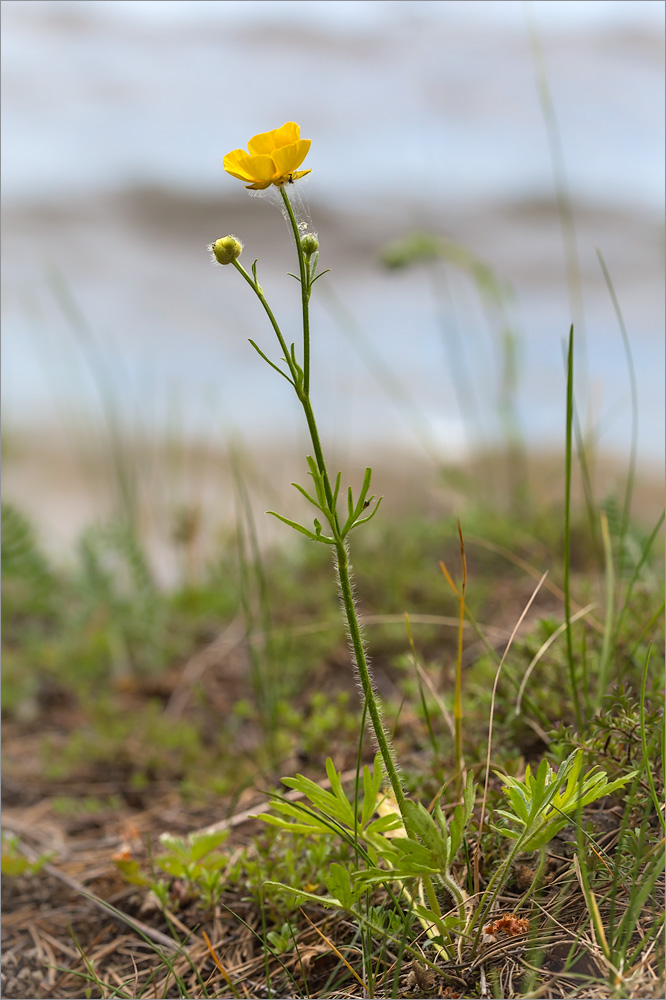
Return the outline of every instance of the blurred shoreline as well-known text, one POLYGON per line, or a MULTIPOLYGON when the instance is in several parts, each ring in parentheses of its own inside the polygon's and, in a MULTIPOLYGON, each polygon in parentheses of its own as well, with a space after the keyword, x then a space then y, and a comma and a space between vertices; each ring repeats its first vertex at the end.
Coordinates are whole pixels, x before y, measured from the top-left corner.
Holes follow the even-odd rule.
MULTIPOLYGON (((34 201, 24 204, 8 204, 4 210, 4 241, 13 254, 9 266, 34 269, 55 259, 71 265, 84 265, 96 246, 101 264, 106 253, 116 253, 134 241, 167 261, 179 249, 184 257, 221 235, 235 233, 271 267, 284 264, 284 248, 274 238, 287 232, 280 229, 275 206, 267 205, 264 192, 254 197, 200 195, 156 186, 139 186, 87 198, 34 201)), ((432 202, 426 194, 403 192, 396 199, 366 199, 349 209, 331 208, 320 200, 310 203, 308 185, 295 190, 305 202, 305 216, 321 235, 330 267, 343 272, 378 265, 379 251, 388 242, 415 230, 437 233, 464 244, 496 267, 507 281, 534 283, 538 286, 561 285, 564 270, 560 218, 555 195, 549 194, 445 204, 432 202)), ((589 247, 600 246, 610 259, 615 258, 619 278, 652 283, 661 271, 664 254, 664 215, 655 210, 613 202, 581 201, 572 205, 581 250, 582 280, 596 292, 604 288, 603 278, 589 247)))
MULTIPOLYGON (((241 472, 261 547, 288 546, 296 540, 294 533, 264 512, 272 508, 296 518, 311 519, 310 511, 289 483, 308 479, 304 457, 291 451, 262 447, 260 443, 231 449, 194 442, 145 440, 124 445, 125 469, 136 491, 138 529, 160 582, 168 587, 178 580, 181 567, 176 536, 183 518, 192 518, 197 526, 197 546, 202 569, 209 555, 218 552, 221 543, 232 546, 239 513, 236 476, 241 472)), ((120 513, 117 475, 107 449, 97 439, 81 437, 75 441, 54 430, 48 433, 10 433, 3 443, 3 501, 17 506, 36 527, 40 545, 63 565, 72 561, 76 545, 85 530, 114 520, 120 513)), ((511 509, 511 460, 505 449, 438 465, 414 449, 392 449, 377 443, 363 449, 363 454, 330 455, 329 463, 342 470, 345 481, 360 483, 366 463, 373 466, 373 492, 384 497, 381 516, 394 522, 403 516, 442 520, 457 515, 465 525, 465 512, 485 502, 490 488, 498 511, 511 509)), ((564 454, 540 451, 523 456, 528 495, 537 506, 557 508, 563 504, 564 454)), ((664 493, 662 471, 653 464, 643 462, 638 465, 632 513, 635 522, 650 529, 663 509, 664 493)), ((626 481, 627 459, 601 453, 591 461, 592 477, 599 501, 612 494, 622 497, 626 481)), ((574 473, 574 502, 580 506, 583 500, 577 467, 574 473)))
MULTIPOLYGON (((304 452, 302 422, 285 384, 250 349, 250 337, 274 358, 274 341, 257 302, 237 274, 210 264, 207 244, 230 231, 245 241, 244 263, 259 257, 259 276, 289 341, 299 342, 300 307, 290 233, 271 197, 253 197, 221 169, 224 153, 263 129, 296 119, 312 144, 307 163, 313 172, 293 187, 304 220, 319 234, 322 268, 332 268, 313 294, 313 392, 322 436, 340 456, 386 454, 410 457, 428 451, 449 468, 504 447, 509 424, 532 455, 558 454, 562 446, 565 397, 564 346, 572 320, 576 325, 576 402, 581 424, 604 453, 628 457, 634 428, 627 355, 594 247, 603 251, 628 330, 639 393, 638 454, 642 466, 662 469, 664 449, 663 9, 643 3, 532 4, 544 59, 539 68, 524 5, 518 2, 269 3, 11 0, 3 4, 3 413, 5 442, 23 436, 38 468, 20 471, 24 501, 57 510, 67 538, 78 474, 64 454, 81 448, 95 459, 95 443, 77 444, 79 429, 95 433, 98 447, 115 435, 140 454, 175 440, 215 453, 241 430, 247 453, 304 452), (538 95, 546 77, 557 119, 575 222, 584 307, 579 313, 567 282, 565 249, 553 177, 554 156, 538 95), (383 247, 416 231, 449 241, 487 268, 481 275, 448 259, 389 271, 379 261, 383 247), (56 444, 60 426, 72 441, 56 444)), ((5 485, 18 482, 9 445, 5 485)))
MULTIPOLYGON (((250 336, 272 349, 255 301, 233 274, 210 264, 206 244, 231 231, 244 241, 248 261, 259 255, 259 273, 278 315, 296 319, 297 296, 285 272, 291 269, 289 234, 276 206, 261 198, 212 198, 156 188, 138 188, 102 198, 4 209, 3 248, 7 262, 3 277, 4 349, 3 412, 15 427, 50 426, 59 407, 73 405, 93 416, 100 387, 92 387, 86 350, 93 349, 122 386, 119 396, 141 422, 145 399, 154 407, 176 389, 189 419, 192 399, 222 400, 227 414, 241 414, 259 440, 276 419, 276 388, 246 345, 250 336), (242 414, 250 385, 258 385, 251 412, 242 414), (63 291, 73 305, 67 316, 58 300, 63 291), (76 311, 85 334, 71 320, 76 311)), ((303 217, 317 220, 322 266, 332 268, 317 290, 330 288, 350 312, 378 358, 404 380, 406 391, 416 392, 431 422, 457 422, 450 389, 458 373, 447 371, 446 337, 464 336, 463 352, 476 369, 481 395, 492 393, 493 366, 501 363, 499 343, 491 340, 467 276, 449 265, 437 278, 449 300, 445 315, 432 294, 423 265, 392 273, 379 263, 383 247, 418 230, 452 242, 484 261, 507 291, 520 342, 518 404, 522 406, 525 426, 549 447, 559 440, 562 395, 550 395, 551 365, 561 366, 561 346, 573 317, 569 305, 560 222, 553 197, 436 207, 421 197, 366 204, 363 211, 341 213, 308 201, 305 187, 303 217), (405 367, 403 333, 404 324, 418 328, 418 349, 405 367)), ((656 374, 663 351, 663 221, 648 211, 625 211, 620 205, 575 205, 591 378, 608 411, 615 413, 617 399, 626 410, 626 357, 594 247, 602 249, 624 313, 643 394, 641 453, 654 460, 663 450, 663 422, 659 407, 650 405, 664 396, 656 374)), ((342 382, 346 396, 355 392, 348 365, 354 360, 335 321, 323 313, 319 294, 313 300, 316 341, 330 383, 322 385, 324 421, 333 432, 342 382)), ((369 404, 354 422, 353 435, 369 438, 386 426, 389 442, 400 429, 384 422, 386 405, 370 374, 360 392, 369 404)), ((612 435, 629 441, 621 422, 612 435)))

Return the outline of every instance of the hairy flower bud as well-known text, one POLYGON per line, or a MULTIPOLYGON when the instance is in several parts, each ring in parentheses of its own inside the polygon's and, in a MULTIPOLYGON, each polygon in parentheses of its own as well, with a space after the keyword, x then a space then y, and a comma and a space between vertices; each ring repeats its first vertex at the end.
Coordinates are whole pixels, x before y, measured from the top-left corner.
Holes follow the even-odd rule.
POLYGON ((307 233, 302 236, 300 241, 302 249, 306 256, 311 256, 318 251, 319 245, 316 234, 307 233))
POLYGON ((216 261, 222 265, 226 265, 237 259, 241 255, 243 247, 240 241, 234 235, 229 235, 215 241, 210 247, 216 261))

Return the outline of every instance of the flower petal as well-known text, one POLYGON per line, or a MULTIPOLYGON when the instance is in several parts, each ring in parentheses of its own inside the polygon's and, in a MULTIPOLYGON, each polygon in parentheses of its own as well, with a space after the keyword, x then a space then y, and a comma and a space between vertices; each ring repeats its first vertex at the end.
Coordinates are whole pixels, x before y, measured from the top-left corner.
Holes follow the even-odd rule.
POLYGON ((276 148, 272 154, 272 158, 276 168, 277 173, 282 176, 292 173, 299 167, 307 155, 311 144, 311 140, 299 140, 288 145, 276 148))
POLYGON ((248 150, 251 155, 270 155, 276 147, 275 136, 278 130, 274 129, 268 132, 258 134, 251 138, 248 143, 248 150))
POLYGON ((288 122, 273 132, 274 140, 274 147, 275 149, 296 143, 300 140, 300 126, 294 122, 288 122))
POLYGON ((246 161, 248 157, 247 151, 240 149, 236 149, 225 155, 223 162, 223 166, 226 172, 239 179, 244 180, 253 180, 252 175, 241 167, 241 161, 246 161))
POLYGON ((248 143, 248 150, 251 155, 272 155, 273 151, 277 148, 292 144, 296 142, 300 139, 300 128, 295 122, 288 122, 277 129, 255 135, 248 143))
POLYGON ((243 163, 243 168, 248 170, 252 180, 256 182, 266 182, 270 183, 274 178, 276 173, 276 167, 273 158, 268 155, 251 155, 243 163))

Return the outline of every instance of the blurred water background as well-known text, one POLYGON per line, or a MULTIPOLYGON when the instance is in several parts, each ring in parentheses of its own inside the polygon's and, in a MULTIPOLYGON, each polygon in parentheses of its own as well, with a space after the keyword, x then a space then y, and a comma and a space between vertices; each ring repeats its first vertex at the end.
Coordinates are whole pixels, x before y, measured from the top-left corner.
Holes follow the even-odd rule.
MULTIPOLYGON (((481 448, 500 447, 509 421, 533 451, 562 447, 564 420, 563 345, 573 318, 579 327, 578 400, 582 421, 604 451, 625 460, 631 442, 631 403, 625 350, 594 247, 604 254, 627 323, 640 392, 639 458, 659 468, 664 450, 663 312, 664 124, 663 102, 664 8, 660 0, 402 2, 158 0, 5 0, 2 5, 3 135, 3 413, 5 442, 39 441, 46 456, 59 429, 85 431, 109 421, 138 441, 177 434, 180 441, 227 441, 240 433, 248 447, 301 447, 304 431, 285 384, 251 351, 247 337, 276 354, 260 306, 234 271, 212 266, 205 245, 231 231, 246 243, 244 262, 259 257, 259 277, 285 329, 296 340, 300 307, 289 233, 274 200, 252 196, 222 169, 223 155, 255 134, 295 119, 313 146, 305 164, 313 172, 295 188, 320 237, 322 266, 332 268, 314 297, 314 386, 323 434, 341 452, 372 462, 374 448, 433 454, 446 464, 481 448), (505 314, 493 316, 461 259, 391 272, 380 262, 382 247, 416 230, 446 238, 487 263, 504 294, 505 314), (560 136, 575 219, 584 308, 569 288, 549 137, 540 101, 531 22, 538 33, 560 136)), ((8 460, 5 488, 36 508, 49 504, 49 484, 8 460)), ((65 509, 54 506, 51 520, 63 523, 65 509)))

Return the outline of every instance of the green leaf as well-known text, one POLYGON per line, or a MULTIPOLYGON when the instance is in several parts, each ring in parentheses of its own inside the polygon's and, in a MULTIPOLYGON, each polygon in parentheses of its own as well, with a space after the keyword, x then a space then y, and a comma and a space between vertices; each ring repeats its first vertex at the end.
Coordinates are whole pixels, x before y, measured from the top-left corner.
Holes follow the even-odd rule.
POLYGON ((376 810, 383 777, 383 772, 381 758, 381 752, 378 751, 375 757, 372 773, 367 765, 364 766, 363 773, 363 787, 364 785, 362 816, 361 818, 362 828, 368 824, 376 810))
POLYGON ((380 506, 383 497, 380 497, 371 513, 367 516, 354 521, 354 523, 350 526, 348 530, 350 531, 355 528, 370 521, 376 514, 380 506))
POLYGON ((337 899, 345 910, 352 910, 354 904, 358 899, 362 893, 362 887, 353 885, 351 876, 349 870, 334 861, 329 867, 328 875, 324 881, 331 895, 337 899))
POLYGON ((322 832, 331 833, 330 827, 325 827, 321 824, 317 825, 312 825, 297 821, 288 821, 276 816, 269 814, 263 813, 255 817, 261 821, 285 830, 292 834, 300 833, 308 835, 320 834, 322 832))
MULTIPOLYGON (((422 855, 423 863, 436 870, 445 870, 448 866, 448 858, 447 841, 430 814, 421 803, 417 803, 412 800, 406 800, 405 820, 410 833, 420 838, 422 842, 418 847, 426 849, 428 855, 422 855)), ((395 839, 394 843, 399 850, 413 851, 405 846, 402 840, 395 839)))
POLYGON ((315 894, 298 889, 280 882, 266 881, 263 884, 264 889, 278 889, 296 897, 297 902, 301 902, 307 899, 324 906, 337 909, 341 909, 341 905, 339 901, 333 897, 319 896, 315 894))
POLYGON ((314 506, 321 511, 321 506, 317 500, 301 486, 293 481, 290 486, 294 487, 306 499, 314 506))
POLYGON ((315 461, 312 456, 308 456, 307 461, 315 486, 320 505, 320 509, 324 510, 327 506, 326 496, 324 487, 323 478, 315 461))
POLYGON ((354 827, 355 821, 353 808, 346 795, 342 787, 341 774, 337 772, 331 759, 327 757, 326 762, 326 771, 331 785, 331 789, 340 810, 338 814, 350 828, 354 827))
POLYGON ((282 778, 284 784, 303 793, 307 798, 325 814, 353 828, 354 824, 353 808, 340 787, 339 794, 322 789, 319 785, 302 775, 299 775, 295 778, 282 778))
MULTIPOLYGON (((387 814, 372 821, 364 830, 364 837, 367 839, 373 839, 378 836, 382 836, 387 832, 399 829, 402 825, 402 821, 399 814, 387 814)), ((389 843, 387 840, 383 843, 389 843)))
POLYGON ((336 478, 335 487, 333 491, 333 497, 332 508, 334 512, 336 510, 338 497, 341 483, 341 479, 342 473, 338 472, 336 478))
POLYGON ((268 511, 266 513, 276 517, 279 520, 291 527, 295 530, 305 535, 312 540, 328 544, 335 544, 334 540, 322 535, 318 536, 308 529, 294 521, 287 518, 274 511, 268 511))
POLYGON ((267 356, 251 338, 249 342, 265 362, 292 385, 294 385, 293 380, 280 368, 267 357, 267 356))
MULTIPOLYGON (((332 823, 331 819, 326 819, 320 816, 314 811, 305 805, 300 803, 292 803, 282 800, 273 800, 271 804, 271 808, 285 815, 294 817, 298 822, 307 823, 316 827, 319 831, 331 832, 332 823)), ((328 812, 324 815, 328 816, 328 812)))
POLYGON ((229 833, 228 829, 220 831, 195 833, 188 836, 188 849, 189 857, 194 861, 198 861, 217 848, 228 839, 229 833))
POLYGON ((463 808, 460 804, 455 808, 452 818, 448 824, 439 803, 437 803, 434 810, 435 816, 440 834, 444 859, 443 869, 448 869, 460 846, 464 830, 464 819, 463 808))

